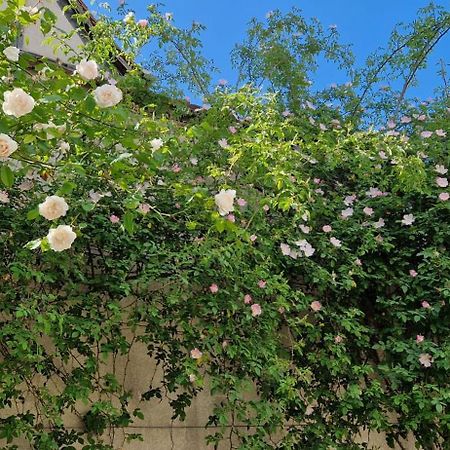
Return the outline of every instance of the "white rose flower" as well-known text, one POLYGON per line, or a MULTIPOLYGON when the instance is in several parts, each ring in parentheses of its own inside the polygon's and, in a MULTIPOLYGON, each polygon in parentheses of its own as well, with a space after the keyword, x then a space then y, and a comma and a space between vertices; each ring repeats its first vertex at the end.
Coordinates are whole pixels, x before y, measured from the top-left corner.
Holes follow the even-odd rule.
POLYGON ((228 189, 229 190, 222 190, 217 194, 215 196, 215 202, 219 210, 219 214, 224 216, 235 210, 234 209, 233 203, 236 195, 236 191, 228 189))
POLYGON ((55 228, 51 228, 48 233, 47 238, 51 249, 57 252, 69 249, 76 238, 76 235, 73 231, 71 226, 65 225, 60 225, 55 228))
POLYGON ((156 138, 150 141, 151 148, 152 146, 153 151, 156 151, 160 149, 164 144, 163 140, 159 138, 156 138))
POLYGON ((9 61, 16 62, 19 60, 19 55, 20 51, 17 47, 11 46, 9 46, 3 50, 3 53, 9 61))
POLYGON ((92 80, 98 77, 99 73, 98 70, 98 66, 96 62, 92 60, 86 61, 87 60, 83 60, 78 64, 76 66, 76 71, 83 79, 88 80, 92 80))
POLYGON ((6 91, 4 94, 3 111, 8 115, 12 115, 17 118, 27 114, 31 112, 35 105, 35 100, 21 88, 16 88, 11 91, 6 91))
POLYGON ((123 95, 121 90, 115 86, 109 84, 105 84, 95 89, 93 93, 95 101, 96 101, 97 105, 101 108, 111 107, 117 105, 122 99, 123 95))
POLYGON ((0 136, 0 159, 7 158, 14 152, 17 150, 18 146, 17 142, 10 138, 8 135, 1 133, 0 136))
POLYGON ((58 196, 54 195, 52 196, 48 196, 44 202, 39 205, 39 214, 48 220, 54 220, 66 215, 67 211, 68 211, 69 207, 65 200, 58 196))

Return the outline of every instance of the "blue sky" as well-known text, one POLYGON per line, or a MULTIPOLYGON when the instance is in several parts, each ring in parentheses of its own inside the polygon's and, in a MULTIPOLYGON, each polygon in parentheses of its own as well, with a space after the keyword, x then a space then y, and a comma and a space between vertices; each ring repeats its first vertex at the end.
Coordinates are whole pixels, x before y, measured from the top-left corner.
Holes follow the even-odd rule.
MULTIPOLYGON (((293 5, 303 10, 306 17, 317 17, 324 26, 336 24, 341 35, 342 42, 351 43, 359 65, 363 64, 367 55, 386 43, 392 29, 396 23, 413 21, 419 8, 426 6, 429 0, 166 0, 162 11, 174 13, 175 23, 180 26, 188 26, 193 20, 201 23, 208 28, 203 34, 204 52, 207 57, 213 60, 220 71, 215 78, 222 78, 233 81, 236 77, 230 63, 230 52, 236 43, 243 40, 248 23, 253 16, 263 20, 267 12, 276 8, 287 12, 293 5)), ((438 82, 435 67, 431 67, 419 76, 421 86, 409 92, 425 99, 432 96, 434 88, 438 82)), ((344 82, 339 73, 333 71, 320 73, 315 81, 320 86, 328 85, 334 82, 344 82)), ((151 1, 141 0, 127 0, 127 6, 135 11, 137 19, 145 17, 145 6, 151 1)), ((439 58, 447 56, 447 64, 450 51, 450 36, 436 48, 433 64, 437 64, 439 58)), ((448 0, 441 0, 437 4, 447 4, 448 0)))

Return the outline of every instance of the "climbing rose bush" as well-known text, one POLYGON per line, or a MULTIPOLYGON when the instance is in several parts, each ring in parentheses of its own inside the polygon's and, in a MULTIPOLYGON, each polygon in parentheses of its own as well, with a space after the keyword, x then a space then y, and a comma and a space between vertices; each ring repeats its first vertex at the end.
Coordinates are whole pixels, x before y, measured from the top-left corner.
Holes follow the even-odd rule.
MULTIPOLYGON (((444 448, 449 439, 449 343, 450 259, 448 255, 450 196, 448 185, 448 110, 442 104, 413 106, 384 130, 368 130, 340 116, 338 111, 308 103, 303 113, 289 113, 276 95, 264 95, 247 86, 236 92, 219 90, 209 98, 211 106, 192 115, 184 107, 183 118, 171 119, 152 104, 136 102, 132 81, 142 76, 137 69, 122 79, 115 71, 111 54, 100 45, 77 57, 75 73, 50 62, 8 50, 20 28, 11 27, 1 38, 1 46, 10 57, 0 62, 2 109, 0 116, 0 250, 1 307, 0 350, 0 436, 6 440, 5 448, 14 449, 16 438, 24 438, 38 449, 113 449, 108 431, 145 421, 140 405, 146 401, 156 410, 162 399, 170 405, 175 419, 184 420, 194 397, 203 390, 219 398, 210 412, 211 444, 232 440, 239 449, 349 449, 368 448, 357 439, 361 429, 384 433, 390 446, 411 434, 423 448, 444 448), (162 378, 149 374, 146 392, 132 393, 126 387, 128 365, 123 377, 116 372, 114 361, 127 359, 137 344, 156 363, 162 378), (83 420, 84 430, 74 430, 64 426, 64 415, 74 411, 83 420), (25 399, 31 394, 36 405, 31 409, 25 399)), ((9 2, 0 23, 26 24, 39 18, 44 25, 54 20, 47 10, 31 12, 20 8, 21 2, 9 2)), ((128 33, 141 39, 147 25, 127 16, 128 33)), ((125 440, 139 439, 139 435, 125 434, 125 440)))

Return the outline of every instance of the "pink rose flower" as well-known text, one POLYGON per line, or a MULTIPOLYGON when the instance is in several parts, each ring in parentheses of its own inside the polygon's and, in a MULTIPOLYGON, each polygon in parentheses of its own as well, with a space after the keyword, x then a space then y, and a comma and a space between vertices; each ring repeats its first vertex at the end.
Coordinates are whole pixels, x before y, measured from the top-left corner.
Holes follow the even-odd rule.
POLYGON ((115 215, 111 215, 109 219, 110 219, 111 223, 115 223, 114 224, 119 222, 120 220, 120 218, 119 217, 115 215))
POLYGON ((409 272, 410 276, 414 278, 417 277, 418 273, 413 269, 409 270, 409 272))
POLYGON ((428 353, 422 353, 421 355, 420 353, 419 360, 420 364, 427 368, 432 366, 433 360, 432 356, 428 353))
POLYGON ((448 186, 448 179, 446 178, 441 177, 437 177, 436 180, 437 187, 438 186, 443 188, 448 186))
POLYGON ((328 233, 332 231, 332 227, 329 225, 324 225, 322 228, 323 232, 328 233))
POLYGON ((247 205, 247 201, 244 199, 243 198, 239 198, 238 200, 237 198, 237 204, 242 207, 245 207, 247 205))
POLYGON ((368 216, 372 216, 374 212, 373 208, 369 207, 366 207, 363 209, 363 213, 368 216))
POLYGON ((251 235, 250 237, 250 241, 253 242, 255 242, 257 240, 257 236, 255 235, 251 235))
POLYGON ((263 288, 265 288, 267 284, 268 283, 264 280, 259 280, 258 283, 258 287, 263 288))
POLYGON ((419 335, 419 333, 416 337, 416 342, 419 343, 423 342, 425 338, 424 337, 423 335, 419 335))
POLYGON ((444 192, 439 194, 439 198, 441 201, 445 201, 449 200, 450 196, 450 194, 446 192, 444 192))
POLYGON ((195 359, 199 359, 201 358, 203 354, 198 348, 195 348, 190 352, 191 358, 195 359))
POLYGON ((252 316, 255 317, 261 315, 262 311, 262 309, 260 305, 255 303, 251 305, 252 316))
POLYGON ((318 301, 313 301, 310 305, 311 309, 316 312, 321 310, 322 306, 320 302, 318 301))
POLYGON ((424 138, 428 138, 432 136, 433 132, 431 131, 422 131, 420 134, 421 137, 424 138))
POLYGON ((247 304, 251 304, 253 300, 251 295, 250 294, 246 294, 244 297, 244 303, 247 304))
POLYGON ((214 294, 218 292, 219 290, 218 285, 214 283, 209 286, 209 288, 210 292, 214 294))
POLYGON ((431 309, 431 306, 428 301, 425 300, 421 302, 422 308, 429 309, 431 309))

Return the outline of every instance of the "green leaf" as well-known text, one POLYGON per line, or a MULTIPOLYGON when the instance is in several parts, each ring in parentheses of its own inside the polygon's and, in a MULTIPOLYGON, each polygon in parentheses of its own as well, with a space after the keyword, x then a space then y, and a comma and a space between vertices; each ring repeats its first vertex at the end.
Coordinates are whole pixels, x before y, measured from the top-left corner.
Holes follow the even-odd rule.
POLYGON ((30 210, 27 214, 27 219, 29 220, 33 220, 39 217, 39 212, 38 208, 37 208, 30 210))
POLYGON ((135 224, 134 219, 135 219, 135 215, 133 212, 129 211, 123 216, 123 225, 126 231, 130 234, 134 233, 135 228, 135 224))
POLYGON ((7 166, 3 165, 0 169, 0 179, 3 184, 7 187, 11 187, 14 183, 14 178, 15 180, 14 174, 11 169, 7 166))

